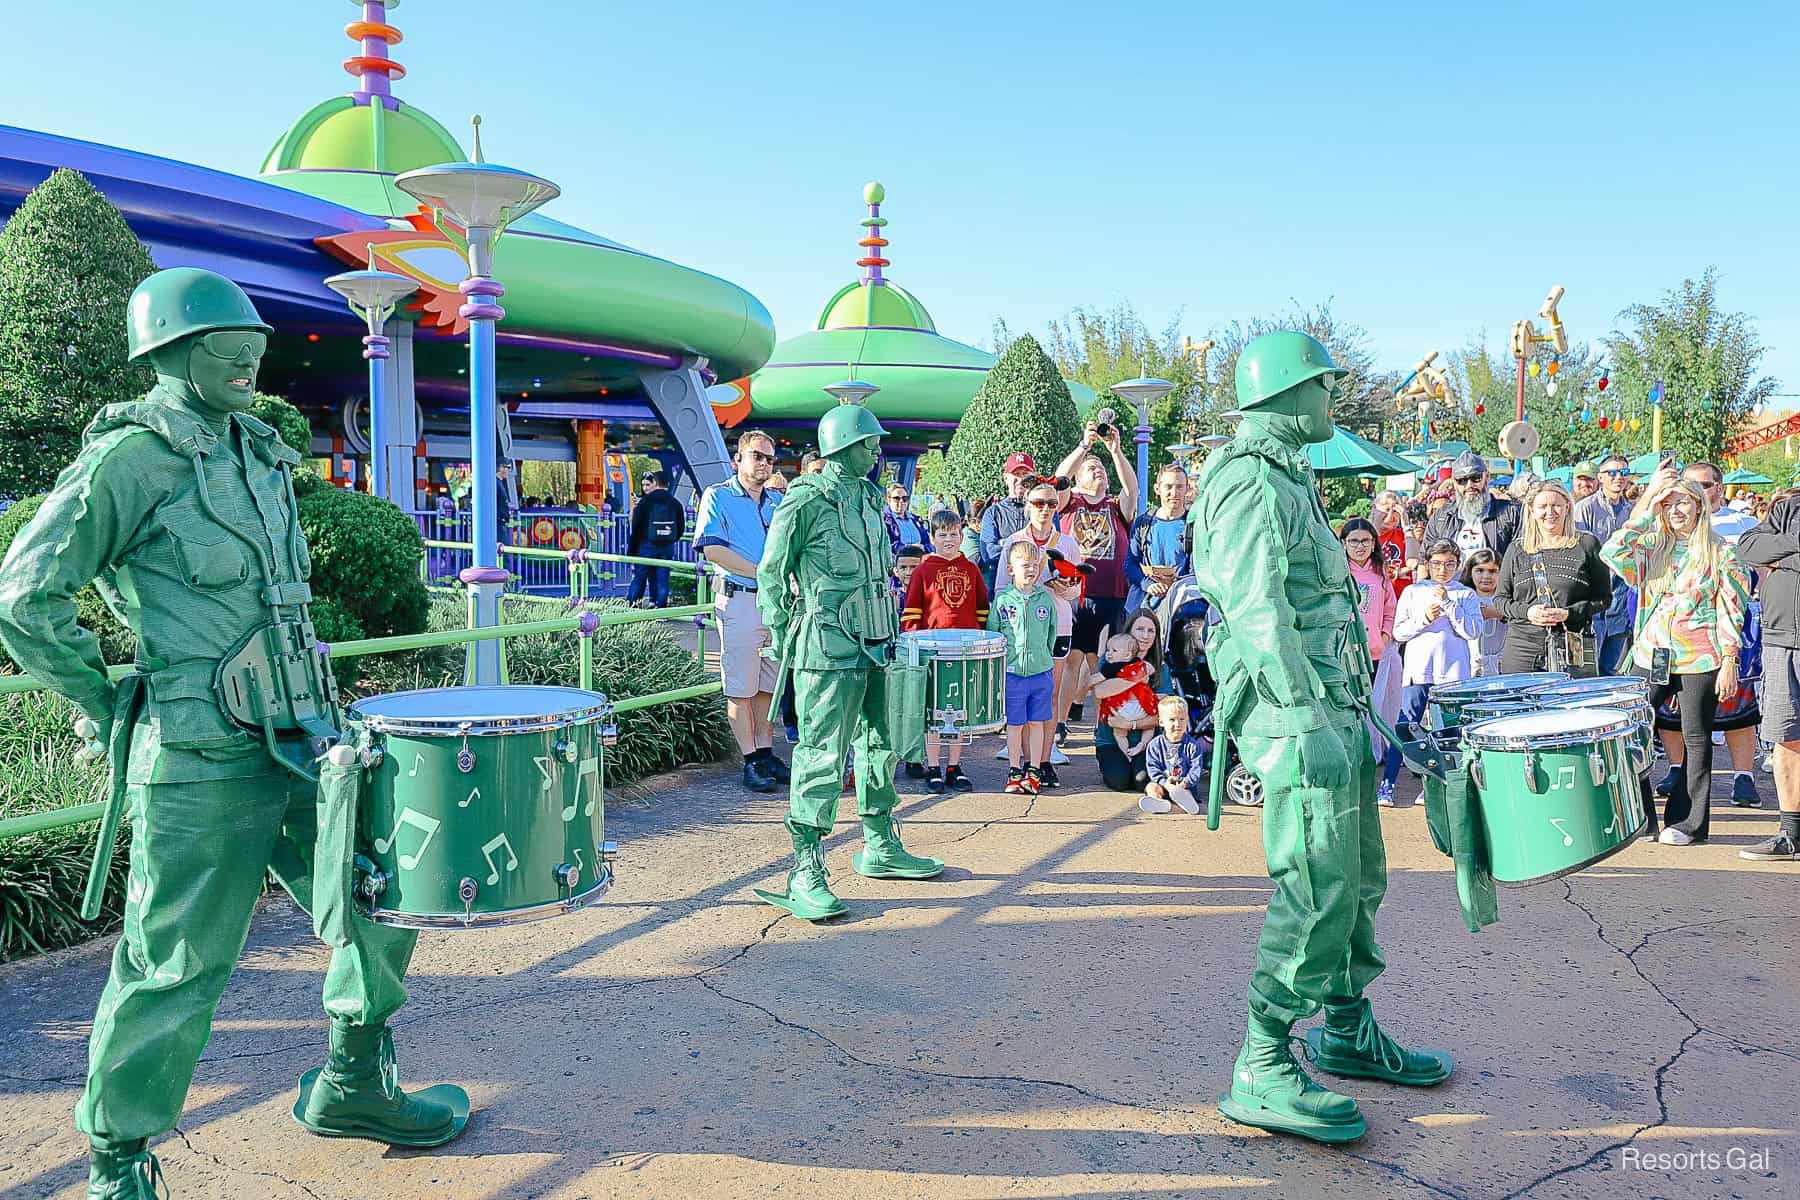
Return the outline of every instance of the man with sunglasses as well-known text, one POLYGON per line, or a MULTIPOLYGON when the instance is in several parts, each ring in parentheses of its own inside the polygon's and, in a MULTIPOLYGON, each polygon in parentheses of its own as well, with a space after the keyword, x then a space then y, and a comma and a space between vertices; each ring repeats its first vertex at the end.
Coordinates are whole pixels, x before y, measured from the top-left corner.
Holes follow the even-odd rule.
POLYGON ((1447 540, 1457 545, 1464 558, 1484 547, 1502 559, 1519 531, 1521 511, 1518 504, 1491 495, 1486 461, 1472 451, 1465 451, 1452 463, 1451 476, 1454 493, 1452 500, 1434 512, 1427 524, 1423 541, 1425 546, 1447 540))
MULTIPOLYGON (((460 1134, 468 1115, 468 1096, 448 1084, 410 1095, 398 1089, 388 1018, 401 1007, 416 934, 349 914, 350 898, 316 891, 313 870, 324 796, 315 782, 298 774, 334 737, 336 687, 308 617, 310 558, 298 526, 290 473, 301 457, 249 411, 269 330, 239 286, 212 272, 183 268, 156 273, 136 288, 128 304, 128 355, 154 367, 157 384, 140 402, 105 407, 86 430, 82 450, 14 541, 0 574, 0 638, 20 666, 79 707, 87 753, 112 757, 112 799, 129 803, 132 835, 123 927, 90 1035, 88 1076, 75 1121, 90 1140, 89 1198, 145 1200, 157 1194, 162 1172, 147 1142, 175 1127, 219 1000, 244 945, 266 874, 272 872, 333 944, 323 989, 330 1030, 328 1063, 303 1078, 295 1117, 312 1132, 416 1147, 437 1146, 460 1134), (92 635, 78 627, 74 596, 92 581, 139 640, 133 673, 110 681, 92 635), (269 699, 275 733, 249 732, 221 683, 276 666, 269 644, 295 647, 280 661, 306 682, 269 699)), ((334 768, 354 767, 348 746, 329 749, 334 768)))
POLYGON ((892 551, 897 555, 903 546, 928 546, 931 540, 924 522, 912 515, 909 509, 910 495, 905 486, 897 482, 888 487, 886 494, 886 505, 882 515, 892 551))
POLYGON ((759 612, 757 573, 771 521, 783 494, 767 486, 775 465, 775 444, 767 433, 748 429, 737 439, 732 478, 706 488, 696 511, 695 548, 724 578, 713 604, 720 635, 720 664, 729 722, 743 758, 743 782, 750 791, 764 794, 789 781, 789 768, 774 752, 770 711, 779 663, 761 653, 772 637, 759 612))
MULTIPOLYGON (((1573 506, 1573 519, 1578 532, 1587 533, 1603 545, 1629 519, 1634 506, 1628 497, 1629 463, 1623 455, 1608 455, 1599 464, 1599 490, 1573 506)), ((1622 673, 1630 643, 1633 589, 1615 585, 1608 610, 1592 621, 1597 673, 1603 677, 1622 673)))

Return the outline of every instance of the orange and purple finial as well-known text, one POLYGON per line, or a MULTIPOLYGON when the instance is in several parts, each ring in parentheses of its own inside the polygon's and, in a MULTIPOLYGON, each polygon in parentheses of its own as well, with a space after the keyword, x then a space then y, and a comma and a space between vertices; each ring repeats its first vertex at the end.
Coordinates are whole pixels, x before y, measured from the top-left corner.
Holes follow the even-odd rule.
POLYGON ((880 206, 885 198, 885 190, 880 183, 872 181, 865 185, 862 196, 868 207, 868 215, 861 222, 867 233, 858 243, 865 255, 857 260, 857 266, 864 268, 863 283, 871 285, 886 285, 881 269, 891 264, 889 260, 882 256, 882 251, 890 242, 879 234, 888 222, 880 216, 880 206))
POLYGON ((406 72, 403 66, 389 57, 388 48, 403 39, 400 30, 386 21, 387 9, 398 7, 400 0, 353 0, 363 11, 362 19, 346 23, 344 34, 360 44, 362 53, 344 60, 344 70, 358 79, 358 90, 352 94, 357 104, 362 105, 377 102, 390 109, 397 108, 399 102, 392 97, 390 84, 393 79, 404 78, 406 72))

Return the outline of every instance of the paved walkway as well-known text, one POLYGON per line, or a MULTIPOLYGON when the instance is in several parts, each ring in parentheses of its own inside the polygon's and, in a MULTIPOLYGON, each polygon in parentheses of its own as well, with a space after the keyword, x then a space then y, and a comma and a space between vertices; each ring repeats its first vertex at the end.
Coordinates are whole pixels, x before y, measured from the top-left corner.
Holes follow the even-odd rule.
MULTIPOLYGON (((1800 936, 1800 876, 1792 866, 1746 864, 1735 853, 1773 825, 1773 813, 1720 809, 1711 845, 1687 850, 1644 844, 1569 880, 1502 894, 1502 923, 1477 936, 1461 928, 1447 862, 1432 849, 1418 807, 1383 813, 1392 872, 1381 928, 1391 967, 1371 992, 1385 1023, 1410 1040, 1456 1053, 1455 1078, 1431 1092, 1357 1084, 1371 1132, 1349 1148, 1329 1149, 1236 1127, 1214 1110, 1242 1032, 1244 987, 1266 896, 1257 811, 1231 808, 1213 835, 1198 817, 1142 817, 1131 798, 1096 791, 1091 757, 1078 750, 1069 789, 1032 800, 995 793, 906 798, 908 843, 954 864, 937 882, 870 882, 850 870, 854 834, 842 825, 827 858, 852 915, 826 927, 800 923, 755 901, 749 888, 777 884, 787 856, 780 799, 746 796, 720 771, 689 771, 612 798, 609 834, 622 844, 620 884, 597 910, 499 932, 426 935, 396 1033, 404 1080, 460 1082, 478 1106, 466 1136, 435 1154, 309 1137, 289 1118, 295 1079, 323 1050, 317 996, 324 955, 291 905, 268 901, 226 998, 179 1131, 156 1146, 178 1198, 509 1197, 833 1198, 1146 1197, 1750 1197, 1800 1194, 1800 1034, 1792 1017, 1800 936)), ((109 942, 0 970, 0 1197, 79 1196, 84 1146, 69 1121, 109 942)), ((999 766, 979 754, 971 774, 992 783, 999 766)))

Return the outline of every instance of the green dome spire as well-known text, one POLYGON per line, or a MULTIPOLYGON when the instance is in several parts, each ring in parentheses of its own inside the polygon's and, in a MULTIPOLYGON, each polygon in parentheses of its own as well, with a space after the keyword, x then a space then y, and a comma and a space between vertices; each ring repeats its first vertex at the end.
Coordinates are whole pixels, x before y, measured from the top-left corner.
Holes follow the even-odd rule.
POLYGON ((865 232, 858 244, 863 253, 856 264, 864 270, 863 279, 839 290, 826 305, 817 324, 818 329, 903 329, 936 333, 935 326, 929 313, 917 298, 885 277, 882 272, 892 262, 883 255, 890 242, 882 233, 888 222, 879 212, 886 194, 882 184, 872 181, 865 185, 862 194, 869 213, 860 222, 865 232))

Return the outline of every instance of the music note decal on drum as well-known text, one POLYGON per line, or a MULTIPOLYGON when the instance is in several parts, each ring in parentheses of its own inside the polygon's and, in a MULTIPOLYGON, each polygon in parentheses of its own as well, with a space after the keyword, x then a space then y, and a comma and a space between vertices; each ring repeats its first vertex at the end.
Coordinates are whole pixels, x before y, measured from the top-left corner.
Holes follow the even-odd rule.
POLYGON ((500 869, 496 866, 493 855, 495 851, 504 848, 507 858, 506 869, 509 873, 517 869, 519 863, 506 834, 502 833, 482 845, 482 851, 491 870, 485 881, 490 885, 498 883, 500 876, 500 869))
POLYGON ((1563 839, 1562 844, 1566 847, 1573 845, 1573 839, 1565 827, 1564 823, 1566 818, 1561 819, 1557 818, 1549 818, 1550 823, 1561 833, 1563 839))
POLYGON ((422 765, 423 759, 422 753, 415 754, 415 763, 412 769, 408 773, 409 778, 416 777, 422 765))
POLYGON ((479 787, 474 787, 466 798, 458 802, 458 808, 467 808, 474 800, 478 799, 480 795, 480 791, 479 787))
POLYGON ((553 761, 547 756, 533 756, 533 760, 542 777, 541 791, 548 792, 553 788, 554 774, 549 764, 553 761))
POLYGON ((399 830, 403 827, 410 826, 421 831, 425 835, 413 854, 399 853, 398 858, 399 866, 406 871, 414 869, 442 823, 438 819, 417 812, 409 807, 403 807, 398 816, 394 828, 387 837, 376 837, 373 844, 377 853, 385 854, 395 844, 399 830))
POLYGON ((1573 765, 1566 765, 1557 768, 1550 790, 1564 790, 1576 788, 1577 771, 1573 765))
POLYGON ((577 873, 576 877, 577 883, 585 869, 581 847, 576 847, 573 852, 576 860, 577 873))
POLYGON ((595 813, 596 797, 600 791, 599 778, 600 763, 598 757, 590 757, 582 761, 579 769, 578 790, 586 792, 586 801, 582 815, 591 816, 595 813), (591 780, 591 789, 584 787, 591 780))

